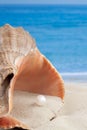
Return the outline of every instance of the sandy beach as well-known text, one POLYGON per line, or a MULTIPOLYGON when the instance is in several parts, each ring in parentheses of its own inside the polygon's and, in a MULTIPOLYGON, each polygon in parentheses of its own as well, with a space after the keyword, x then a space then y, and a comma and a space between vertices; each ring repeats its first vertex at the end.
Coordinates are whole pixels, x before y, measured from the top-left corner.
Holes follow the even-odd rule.
POLYGON ((66 82, 65 85, 65 94, 64 105, 63 107, 58 114, 56 118, 52 121, 34 130, 59 130, 57 129, 62 130, 87 130, 87 83, 80 83, 76 82, 74 83, 66 82))
POLYGON ((87 130, 87 83, 69 82, 65 82, 65 94, 64 103, 62 107, 59 99, 58 101, 56 97, 46 97, 47 99, 47 105, 45 105, 42 107, 38 107, 38 106, 34 104, 32 106, 32 102, 35 102, 35 95, 23 92, 15 92, 14 105, 14 106, 13 110, 11 114, 18 119, 19 119, 27 125, 33 130, 87 130), (53 120, 49 120, 53 117, 55 118, 53 120), (20 94, 22 98, 22 100, 21 101, 20 94), (26 112, 25 110, 26 108, 26 112))
MULTIPOLYGON (((21 91, 15 90, 14 94, 13 107, 13 108, 9 116, 14 117, 12 118, 16 119, 25 125, 27 129, 32 130, 87 130, 87 83, 85 82, 65 82, 65 92, 64 103, 60 98, 53 96, 49 96, 45 95, 46 100, 45 104, 41 105, 38 105, 37 102, 37 98, 38 94, 21 91)), ((1 128, 0 130, 2 130, 1 128)), ((17 127, 17 124, 16 125, 17 127)))

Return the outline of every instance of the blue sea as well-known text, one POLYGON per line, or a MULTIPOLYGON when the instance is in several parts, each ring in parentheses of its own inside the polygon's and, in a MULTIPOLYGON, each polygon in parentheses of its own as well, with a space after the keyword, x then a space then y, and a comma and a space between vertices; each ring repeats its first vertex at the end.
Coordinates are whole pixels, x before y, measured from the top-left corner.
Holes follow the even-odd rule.
POLYGON ((39 49, 52 63, 56 68, 63 76, 64 78, 66 77, 70 78, 71 75, 71 81, 73 75, 74 79, 74 80, 79 78, 80 77, 86 80, 87 80, 87 31, 87 6, 85 5, 0 5, 0 26, 2 26, 7 23, 8 23, 15 27, 21 26, 27 31, 29 31, 36 41, 37 45, 39 49))

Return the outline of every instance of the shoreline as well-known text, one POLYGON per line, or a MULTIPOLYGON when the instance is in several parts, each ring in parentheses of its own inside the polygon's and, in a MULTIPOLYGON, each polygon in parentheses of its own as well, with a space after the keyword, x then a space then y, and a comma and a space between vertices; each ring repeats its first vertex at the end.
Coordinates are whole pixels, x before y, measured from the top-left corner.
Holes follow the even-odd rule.
POLYGON ((77 73, 60 73, 60 74, 65 82, 69 82, 82 83, 87 83, 87 72, 81 72, 77 73))
POLYGON ((67 87, 71 87, 76 88, 74 87, 78 88, 76 87, 80 88, 78 87, 82 88, 86 88, 87 90, 87 81, 83 82, 85 81, 80 82, 82 81, 70 81, 64 80, 64 84, 67 89, 67 87))

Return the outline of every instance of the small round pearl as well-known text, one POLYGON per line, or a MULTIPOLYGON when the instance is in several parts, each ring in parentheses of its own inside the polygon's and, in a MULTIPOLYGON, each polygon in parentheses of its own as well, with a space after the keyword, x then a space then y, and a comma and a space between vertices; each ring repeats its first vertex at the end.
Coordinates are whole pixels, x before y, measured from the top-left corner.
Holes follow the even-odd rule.
POLYGON ((37 97, 37 101, 36 104, 40 106, 43 106, 46 102, 46 97, 42 95, 38 95, 37 97))

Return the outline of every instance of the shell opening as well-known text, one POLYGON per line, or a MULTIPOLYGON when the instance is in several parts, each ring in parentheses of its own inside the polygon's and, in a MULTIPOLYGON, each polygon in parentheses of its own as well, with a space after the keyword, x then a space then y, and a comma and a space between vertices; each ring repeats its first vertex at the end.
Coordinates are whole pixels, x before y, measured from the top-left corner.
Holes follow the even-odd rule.
POLYGON ((11 80, 13 78, 14 74, 12 73, 8 75, 4 80, 2 84, 3 90, 2 91, 2 95, 0 95, 1 96, 3 96, 8 88, 11 80))
POLYGON ((5 78, 0 87, 0 116, 6 115, 9 111, 9 92, 10 82, 12 78, 14 75, 12 72, 11 74, 10 74, 5 78))

